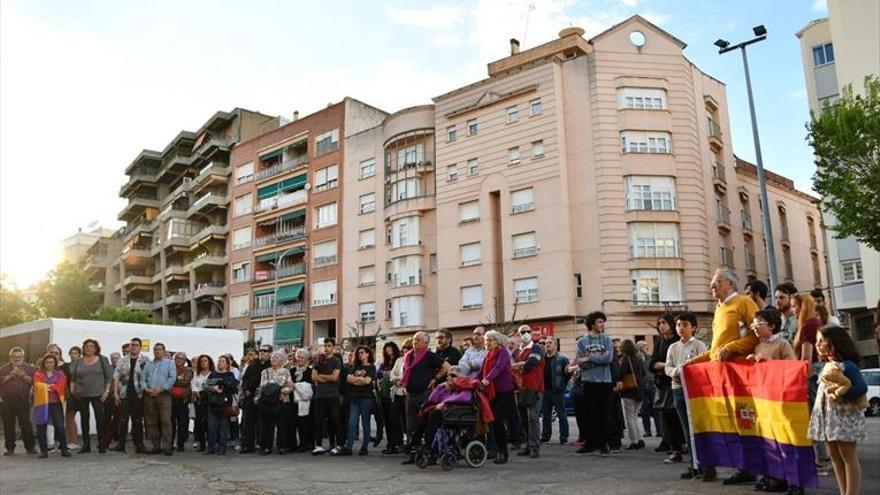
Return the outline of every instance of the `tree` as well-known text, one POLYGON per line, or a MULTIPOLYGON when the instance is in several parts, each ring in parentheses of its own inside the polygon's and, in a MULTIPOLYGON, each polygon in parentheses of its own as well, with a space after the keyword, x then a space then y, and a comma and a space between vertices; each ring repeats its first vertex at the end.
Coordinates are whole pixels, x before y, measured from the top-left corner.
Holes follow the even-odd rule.
POLYGON ((90 280, 80 265, 65 261, 59 264, 48 274, 46 279, 39 283, 37 289, 39 305, 43 311, 46 317, 88 319, 97 311, 101 304, 101 295, 90 290, 90 280))
POLYGON ((23 298, 19 291, 13 286, 6 281, 6 274, 0 274, 0 329, 39 318, 39 310, 23 298))
POLYGON ((880 165, 880 79, 870 76, 865 79, 864 96, 854 94, 850 85, 844 89, 841 98, 835 103, 824 108, 823 113, 809 124, 807 140, 814 150, 817 163, 817 171, 813 177, 814 188, 822 197, 822 208, 836 216, 837 224, 827 227, 836 232, 835 238, 843 238, 851 235, 876 250, 880 250, 880 165))
POLYGON ((378 337, 382 329, 382 325, 377 325, 376 329, 372 332, 368 332, 366 328, 368 322, 363 320, 359 320, 351 324, 346 325, 350 332, 350 336, 345 338, 342 343, 342 347, 344 351, 348 351, 353 350, 357 347, 362 345, 371 349, 375 348, 378 337))
POLYGON ((152 324, 156 323, 151 313, 147 311, 130 309, 116 306, 102 306, 98 311, 88 318, 93 320, 119 322, 152 324))

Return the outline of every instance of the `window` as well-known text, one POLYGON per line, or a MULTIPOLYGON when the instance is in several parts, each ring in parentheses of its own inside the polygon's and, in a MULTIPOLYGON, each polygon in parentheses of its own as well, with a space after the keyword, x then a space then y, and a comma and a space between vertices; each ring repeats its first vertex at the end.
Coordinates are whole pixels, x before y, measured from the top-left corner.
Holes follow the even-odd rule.
POLYGON ((385 320, 391 320, 392 318, 392 301, 390 300, 385 300, 386 314, 385 320))
POLYGON ((841 262, 841 267, 843 279, 844 282, 854 282, 863 280, 863 272, 861 260, 850 260, 841 262))
POLYGON ((675 185, 674 178, 670 177, 648 176, 629 176, 626 178, 627 198, 627 208, 631 210, 675 210, 675 185))
POLYGON ((513 258, 519 258, 533 256, 537 255, 538 249, 535 232, 530 232, 521 234, 514 235, 512 239, 513 243, 513 258))
POLYGON ((315 156, 319 156, 336 150, 338 147, 338 140, 339 134, 338 129, 334 129, 321 134, 320 134, 315 137, 315 156))
POLYGON ((666 91, 658 88, 621 88, 618 93, 618 102, 619 108, 656 110, 666 109, 666 91))
MULTIPOLYGON (((424 161, 424 144, 420 143, 397 150, 397 162, 396 167, 392 170, 401 170, 407 166, 415 166, 424 161)), ((393 167, 393 163, 388 165, 393 167)), ((386 155, 390 158, 390 155, 386 155)))
POLYGON ((518 147, 513 147, 508 149, 509 164, 512 165, 519 164, 521 160, 520 148, 518 147))
POLYGON ((398 287, 416 285, 421 284, 422 280, 421 261, 421 256, 417 255, 411 255, 392 259, 392 287, 398 287))
POLYGON ((467 132, 468 136, 472 136, 477 134, 478 132, 478 126, 477 119, 472 119, 467 121, 467 132))
POLYGON ((679 238, 677 225, 673 223, 655 223, 635 222, 629 224, 630 244, 630 256, 634 258, 664 258, 679 257, 679 238))
POLYGON ((481 260, 481 246, 480 242, 476 242, 460 245, 460 267, 466 267, 480 264, 481 260))
POLYGON ((391 184, 389 195, 389 204, 401 200, 417 197, 421 195, 421 185, 420 180, 413 178, 398 181, 391 184))
POLYGON ((253 208, 253 197, 252 193, 248 193, 235 199, 234 208, 234 216, 236 217, 251 213, 253 208))
POLYGON ((483 307, 483 302, 482 285, 474 285, 472 286, 461 287, 460 291, 461 295, 461 309, 464 310, 479 309, 483 307))
POLYGON ((455 125, 452 125, 447 127, 447 137, 449 142, 451 142, 456 141, 457 137, 457 130, 455 125))
POLYGON ((542 114, 542 103, 540 99, 534 99, 529 102, 530 114, 532 116, 537 116, 542 114))
POLYGON ((668 303, 678 303, 683 300, 682 291, 682 275, 680 270, 631 270, 633 303, 637 305, 648 305, 668 303))
POLYGON ((516 303, 530 303, 538 301, 538 281, 537 277, 528 277, 530 278, 514 279, 514 288, 516 303))
POLYGON ((249 310, 249 297, 248 293, 243 295, 233 296, 231 300, 230 316, 231 318, 248 316, 249 310))
POLYGON ((315 210, 315 228, 317 229, 329 226, 336 225, 337 221, 337 206, 335 202, 329 204, 317 207, 315 210))
POLYGON ((312 283, 312 306, 323 306, 335 304, 337 300, 337 288, 336 279, 333 279, 312 283))
POLYGON ((360 320, 363 322, 374 322, 376 318, 375 311, 375 302, 367 302, 365 303, 360 303, 359 306, 360 320))
POLYGON ((621 134, 621 149, 623 153, 659 153, 664 154, 670 152, 670 133, 659 132, 624 131, 621 134))
POLYGON ((479 200, 459 204, 459 211, 460 223, 465 223, 478 221, 480 217, 479 200))
POLYGON ((479 167, 478 160, 476 159, 471 159, 467 161, 467 164, 468 174, 472 176, 478 174, 479 172, 479 167))
POLYGON ((397 328, 401 327, 422 325, 422 306, 423 296, 406 296, 392 299, 391 304, 392 327, 397 328))
POLYGON ((835 57, 832 43, 827 43, 813 48, 814 66, 818 67, 835 61, 835 57))
POLYGON ((251 227, 247 226, 239 229, 234 230, 233 234, 232 249, 235 250, 243 249, 249 247, 251 244, 251 227))
POLYGON ((375 210, 375 193, 368 193, 360 196, 360 214, 372 212, 375 210))
POLYGON ((448 181, 456 181, 458 177, 458 170, 457 165, 451 165, 447 167, 448 179, 448 181))
POLYGON ((512 214, 518 214, 534 210, 534 199, 533 188, 529 187, 529 188, 519 190, 511 192, 511 204, 512 214))
POLYGON ((370 159, 364 161, 360 163, 360 179, 364 179, 375 176, 375 159, 370 159))
POLYGON ((407 246, 420 244, 420 218, 417 216, 410 216, 393 221, 391 225, 391 248, 397 248, 407 246))
POLYGON ((385 267, 386 283, 390 283, 392 279, 392 263, 389 261, 385 263, 385 267))
POLYGON ((375 267, 374 265, 359 267, 359 285, 362 286, 375 285, 375 267))
POLYGON ((370 248, 375 246, 375 229, 367 229, 359 232, 359 249, 365 249, 370 248))
POLYGON ((249 162, 239 166, 236 170, 236 184, 241 185, 253 181, 254 177, 254 166, 253 162, 249 162))
POLYGON ((438 270, 437 261, 437 254, 432 252, 429 256, 429 265, 431 274, 434 275, 436 274, 438 270))
POLYGON ((518 122, 519 118, 519 114, 517 106, 511 106, 506 109, 507 123, 509 124, 518 122))
POLYGON ((579 272, 574 274, 575 290, 575 298, 583 298, 583 291, 582 276, 579 272))
POLYGON ((338 165, 332 165, 327 167, 317 170, 314 177, 315 185, 315 190, 318 192, 325 191, 338 186, 338 165))
POLYGON ((320 267, 335 264, 337 261, 337 244, 336 240, 332 240, 312 245, 313 257, 313 266, 320 267))
POLYGON ((232 272, 233 283, 246 283, 250 282, 250 263, 246 262, 233 263, 232 272))
POLYGON ((540 140, 532 142, 532 158, 534 159, 543 158, 544 154, 544 149, 543 140, 540 140))

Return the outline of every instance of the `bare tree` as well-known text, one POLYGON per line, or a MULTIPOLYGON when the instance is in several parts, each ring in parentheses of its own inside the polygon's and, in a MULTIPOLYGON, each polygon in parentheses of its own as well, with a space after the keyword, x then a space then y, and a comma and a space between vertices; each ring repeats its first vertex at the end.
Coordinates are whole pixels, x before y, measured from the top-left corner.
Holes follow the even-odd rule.
MULTIPOLYGON (((482 324, 487 330, 492 330, 497 331, 509 337, 516 333, 517 329, 523 322, 523 320, 517 320, 518 302, 514 302, 513 308, 513 312, 509 320, 502 321, 498 321, 490 315, 487 316, 482 324)), ((498 304, 498 299, 496 296, 495 301, 496 307, 498 304)), ((504 314, 499 311, 496 311, 497 314, 504 314)))
POLYGON ((381 332, 382 326, 378 324, 374 332, 368 332, 366 327, 369 321, 359 320, 345 326, 349 329, 349 336, 344 339, 343 344, 343 349, 347 351, 362 345, 370 347, 375 345, 378 336, 381 332))

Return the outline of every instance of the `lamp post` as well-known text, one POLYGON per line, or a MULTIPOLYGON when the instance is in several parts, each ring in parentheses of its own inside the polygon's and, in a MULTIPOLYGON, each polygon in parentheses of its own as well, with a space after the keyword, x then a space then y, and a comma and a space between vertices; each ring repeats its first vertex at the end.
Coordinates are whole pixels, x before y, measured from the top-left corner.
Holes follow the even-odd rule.
POLYGON ((746 84, 757 167, 758 180, 763 220, 763 226, 765 237, 765 244, 768 268, 770 294, 774 293, 777 282, 777 275, 774 240, 767 196, 765 172, 763 164, 760 142, 749 69, 746 49, 748 45, 762 41, 767 38, 767 30, 762 24, 753 28, 755 38, 733 45, 724 39, 719 39, 713 44, 719 48, 719 54, 723 54, 737 49, 741 50, 746 84))
MULTIPOLYGON (((273 298, 272 324, 273 336, 277 325, 277 315, 278 303, 277 299, 278 283, 278 272, 284 258, 284 257, 298 249, 303 250, 305 249, 301 246, 294 246, 283 251, 276 262, 272 264, 274 269, 273 298)), ((273 342, 274 344, 274 337, 273 342)))
POLYGON ((225 323, 224 310, 223 306, 217 298, 216 300, 213 296, 207 299, 204 299, 204 301, 208 302, 215 306, 220 312, 221 328, 225 328, 225 323))

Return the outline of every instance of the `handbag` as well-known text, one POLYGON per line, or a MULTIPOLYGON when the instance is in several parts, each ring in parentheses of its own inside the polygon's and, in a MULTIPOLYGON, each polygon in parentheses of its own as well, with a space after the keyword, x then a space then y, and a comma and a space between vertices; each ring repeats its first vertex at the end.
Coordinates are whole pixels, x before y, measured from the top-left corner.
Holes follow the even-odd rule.
POLYGON ((233 394, 232 399, 230 403, 224 407, 223 412, 224 416, 230 418, 239 416, 240 410, 238 398, 237 394, 233 394))
POLYGON ((620 392, 636 389, 640 386, 636 377, 635 370, 629 357, 626 358, 630 366, 630 372, 621 379, 620 392))

